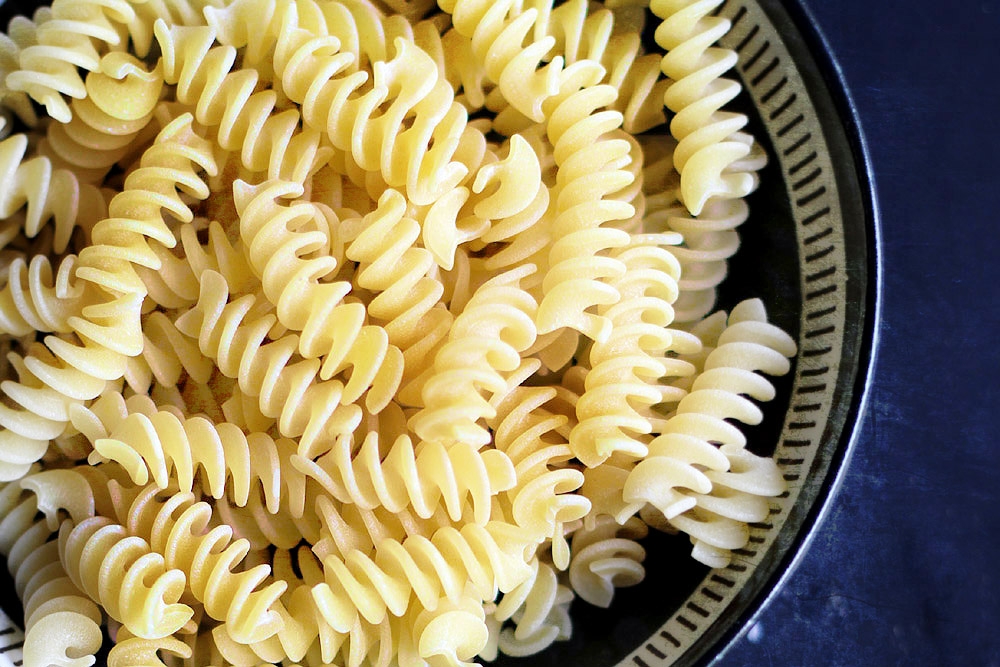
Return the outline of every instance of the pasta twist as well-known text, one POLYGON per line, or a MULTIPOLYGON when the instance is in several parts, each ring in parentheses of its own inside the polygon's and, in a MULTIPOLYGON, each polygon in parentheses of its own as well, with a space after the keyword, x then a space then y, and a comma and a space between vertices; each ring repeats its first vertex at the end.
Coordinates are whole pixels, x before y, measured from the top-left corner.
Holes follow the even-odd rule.
POLYGON ((613 305, 621 296, 607 282, 624 274, 625 269, 620 261, 600 254, 610 248, 621 247, 629 243, 630 237, 627 232, 602 225, 610 221, 630 219, 634 213, 632 205, 607 197, 632 183, 632 175, 618 167, 627 163, 630 146, 628 142, 602 136, 620 126, 622 115, 613 111, 595 111, 615 98, 615 89, 605 84, 580 90, 568 96, 553 113, 549 121, 548 136, 555 149, 554 157, 559 169, 557 179, 556 218, 553 224, 553 241, 549 248, 548 261, 549 267, 542 284, 543 296, 538 313, 538 333, 547 333, 562 327, 570 327, 595 340, 606 340, 610 333, 611 321, 586 310, 596 305, 613 305))
POLYGON ((92 243, 81 251, 75 273, 78 280, 95 286, 95 301, 84 305, 80 313, 66 320, 78 335, 79 341, 55 335, 45 338, 45 345, 31 345, 28 356, 17 362, 18 381, 6 380, 0 386, 10 404, 0 404, 0 442, 4 443, 2 461, 24 466, 29 452, 43 453, 42 442, 59 436, 67 426, 69 405, 96 398, 110 381, 118 380, 126 373, 126 357, 139 355, 143 346, 140 313, 146 290, 133 267, 134 263, 155 268, 157 260, 147 241, 151 239, 168 246, 175 244, 174 235, 162 217, 161 208, 166 208, 177 220, 190 221, 194 215, 177 189, 196 197, 208 197, 207 187, 194 170, 197 165, 212 173, 214 169, 210 147, 192 131, 190 116, 182 116, 166 126, 143 156, 141 165, 126 178, 124 191, 116 195, 109 206, 110 217, 102 220, 92 229, 92 243))
MULTIPOLYGON (((131 636, 123 627, 118 632, 115 644, 107 654, 107 667, 170 667, 176 664, 174 659, 186 660, 192 658, 192 650, 190 646, 175 636, 154 640, 150 640, 139 637, 131 636)), ((202 665, 219 664, 214 662, 204 661, 202 665)))
POLYGON ((72 171, 54 168, 50 159, 40 156, 24 160, 29 144, 27 135, 18 133, 0 141, 0 218, 7 218, 26 205, 23 233, 29 238, 35 238, 50 219, 54 228, 53 250, 60 254, 67 249, 75 229, 79 227, 89 232, 97 222, 105 216, 107 209, 104 197, 98 188, 83 182, 72 171))
POLYGON ((160 490, 140 492, 124 512, 123 521, 129 533, 142 541, 147 538, 154 554, 163 554, 161 562, 172 571, 186 575, 189 593, 204 606, 205 612, 214 619, 226 622, 230 635, 242 644, 261 641, 275 634, 281 626, 281 619, 274 610, 274 604, 287 587, 287 582, 273 581, 266 584, 270 570, 266 564, 235 572, 250 550, 250 543, 245 539, 233 539, 233 529, 226 524, 209 528, 213 510, 206 502, 196 502, 193 493, 177 492, 162 500, 160 490))
POLYGON ((377 208, 362 219, 346 219, 342 226, 347 244, 345 251, 347 259, 357 262, 356 281, 358 286, 375 294, 367 306, 368 314, 382 323, 391 343, 401 349, 404 363, 400 400, 412 404, 417 402, 411 385, 415 375, 427 366, 427 362, 441 345, 454 319, 447 309, 437 306, 443 294, 442 283, 428 276, 435 263, 432 251, 416 246, 421 233, 420 225, 407 214, 407 200, 396 190, 387 190, 379 199, 377 208))
POLYGON ((473 658, 481 652, 490 638, 482 603, 466 596, 458 600, 442 599, 432 610, 415 608, 409 615, 407 626, 400 635, 398 660, 401 666, 415 667, 429 663, 446 665, 450 667, 476 667, 473 658))
POLYGON ((507 386, 506 374, 517 370, 521 363, 520 354, 534 343, 536 336, 534 322, 537 306, 533 297, 519 285, 520 281, 535 271, 534 265, 525 265, 490 279, 478 288, 449 331, 448 340, 436 354, 432 374, 422 388, 423 407, 409 420, 410 427, 422 440, 438 442, 446 446, 465 442, 480 449, 491 441, 490 435, 478 420, 494 416, 495 411, 490 402, 491 396, 505 391, 507 386))
POLYGON ((664 94, 664 105, 675 113, 670 125, 671 134, 679 141, 672 160, 681 177, 680 198, 693 215, 699 215, 710 198, 736 199, 744 197, 756 187, 756 177, 752 172, 760 158, 752 155, 753 138, 739 131, 748 123, 746 115, 719 111, 739 94, 741 88, 738 82, 721 77, 737 62, 736 52, 712 45, 729 31, 729 20, 711 15, 722 0, 652 0, 649 7, 662 21, 655 34, 656 41, 665 51, 661 64, 662 70, 673 82, 664 94))
POLYGON ((266 416, 276 418, 279 432, 286 438, 299 438, 298 454, 313 459, 340 434, 353 432, 362 417, 357 405, 343 404, 344 384, 337 380, 318 381, 321 363, 313 358, 294 362, 292 358, 299 346, 298 336, 290 333, 272 342, 263 342, 277 320, 273 314, 255 315, 251 312, 257 300, 250 294, 228 303, 229 289, 224 277, 211 270, 202 274, 200 298, 196 307, 186 312, 176 323, 179 330, 198 341, 201 352, 214 360, 224 375, 236 380, 243 393, 257 397, 261 411, 266 416))
MULTIPOLYGON (((496 416, 486 421, 493 431, 496 449, 509 456, 515 467, 517 484, 506 494, 510 508, 510 518, 540 543, 544 540, 552 540, 553 561, 563 570, 569 563, 569 551, 563 535, 564 526, 583 518, 591 509, 591 501, 574 493, 583 483, 584 477, 581 472, 565 465, 574 455, 567 442, 570 431, 569 419, 565 415, 551 412, 547 407, 558 393, 552 387, 526 387, 516 385, 496 403, 496 416)), ((527 364, 525 370, 530 373, 539 367, 538 362, 527 364)))
POLYGON ((51 157, 60 167, 64 167, 91 183, 102 182, 112 166, 136 151, 140 134, 145 135, 160 97, 162 79, 158 72, 147 72, 140 61, 127 53, 113 52, 101 58, 100 69, 88 73, 85 81, 86 97, 71 102, 73 118, 67 123, 53 123, 48 126, 45 139, 41 142, 40 152, 51 157))
POLYGON ((748 524, 763 521, 769 516, 769 506, 766 499, 780 494, 787 488, 777 464, 771 458, 757 456, 738 446, 724 445, 719 449, 727 459, 727 470, 706 470, 705 474, 712 486, 708 493, 692 492, 695 502, 694 507, 670 519, 670 525, 690 536, 693 545, 692 557, 708 566, 717 568, 726 567, 733 558, 732 550, 744 548, 749 540, 748 524))
POLYGON ((790 370, 788 359, 795 354, 796 344, 786 333, 768 322, 760 300, 750 300, 734 308, 715 346, 704 358, 703 369, 692 383, 690 392, 678 403, 674 414, 667 419, 662 432, 651 442, 648 454, 629 474, 622 491, 625 501, 652 504, 674 525, 688 532, 695 532, 696 558, 716 568, 729 562, 728 550, 744 547, 748 536, 746 523, 761 520, 768 514, 763 497, 778 495, 785 487, 774 461, 744 453, 746 438, 733 421, 749 424, 759 423, 763 414, 751 399, 770 401, 776 392, 769 381, 757 373, 781 376, 790 370))
POLYGON ((6 79, 8 74, 20 68, 20 50, 37 44, 37 26, 51 18, 51 7, 42 5, 34 10, 33 16, 14 16, 7 25, 6 32, 0 34, 0 99, 5 112, 0 117, 0 125, 6 124, 0 130, 4 137, 10 132, 11 119, 8 117, 11 112, 28 127, 33 128, 37 127, 39 119, 31 99, 24 91, 13 91, 6 86, 6 79))
POLYGON ((222 0, 144 0, 131 2, 137 18, 128 24, 128 28, 132 48, 138 57, 147 58, 155 39, 154 28, 157 21, 162 21, 169 25, 190 26, 198 26, 205 25, 207 11, 222 4, 222 0))
MULTIPOLYGON (((254 493, 249 496, 247 504, 242 507, 235 506, 225 495, 213 504, 213 525, 224 525, 232 528, 234 537, 248 541, 252 550, 266 549, 272 545, 278 548, 287 549, 293 548, 304 540, 310 543, 315 543, 321 539, 322 524, 311 503, 302 514, 294 514, 290 508, 283 505, 279 507, 277 512, 270 512, 258 493, 254 493)), ((315 493, 316 489, 311 488, 309 493, 315 493)))
POLYGON ((134 635, 148 639, 162 638, 176 632, 192 618, 193 611, 188 605, 178 602, 184 590, 186 580, 183 572, 166 565, 163 556, 153 551, 145 540, 127 534, 125 528, 104 517, 92 517, 75 525, 65 521, 59 532, 59 550, 61 561, 73 583, 93 600, 100 603, 111 617, 125 625, 134 635))
POLYGON ((600 307, 597 312, 612 325, 607 340, 594 342, 589 353, 591 368, 586 375, 585 390, 575 406, 579 421, 571 433, 570 444, 576 457, 589 467, 597 466, 617 452, 640 458, 647 454, 647 442, 643 436, 652 432, 657 419, 650 409, 653 405, 669 400, 671 391, 657 382, 666 375, 689 374, 694 368, 666 357, 673 341, 672 332, 667 328, 674 318, 671 305, 677 298, 680 267, 673 255, 663 245, 677 242, 676 235, 651 235, 637 238, 632 246, 611 255, 626 268, 620 278, 609 281, 609 286, 622 295, 622 301, 609 307, 600 307))
POLYGON ((140 266, 134 267, 147 288, 149 298, 165 309, 183 309, 194 305, 198 299, 200 276, 206 269, 222 273, 235 294, 251 293, 259 287, 241 243, 230 242, 224 229, 218 221, 208 221, 196 218, 192 224, 181 227, 178 235, 183 256, 179 257, 165 247, 154 245, 152 249, 159 259, 159 268, 155 270, 140 266), (207 230, 207 242, 201 242, 199 235, 207 230))
POLYGON ((245 507, 252 492, 262 491, 268 511, 275 514, 283 503, 293 515, 301 516, 306 507, 305 478, 290 464, 290 456, 296 451, 296 443, 287 439, 274 439, 262 432, 246 434, 231 423, 214 423, 201 415, 186 419, 173 410, 159 409, 149 414, 129 409, 120 395, 112 393, 101 397, 98 402, 112 402, 111 406, 97 405, 90 409, 77 405, 71 416, 77 428, 91 432, 90 441, 94 448, 90 458, 91 465, 111 460, 121 464, 135 484, 146 485, 152 478, 155 488, 165 489, 174 481, 182 492, 193 491, 196 477, 213 498, 220 499, 228 491, 236 506, 245 507))
POLYGON ((142 351, 142 341, 138 308, 147 291, 135 270, 135 265, 158 270, 160 261, 148 242, 153 241, 167 247, 176 246, 176 237, 164 218, 163 209, 176 219, 189 224, 195 216, 182 194, 198 200, 207 198, 210 190, 198 173, 199 168, 212 175, 216 170, 211 144, 194 132, 192 115, 185 114, 172 121, 160 132, 152 146, 143 153, 139 167, 127 175, 124 190, 113 198, 109 206, 109 217, 99 222, 92 231, 92 244, 80 251, 77 277, 98 287, 109 300, 85 306, 81 317, 72 319, 70 323, 82 337, 99 343, 105 348, 129 356, 136 356, 142 351))
MULTIPOLYGON (((631 30, 621 30, 612 11, 606 8, 591 8, 585 0, 570 0, 548 10, 536 2, 540 17, 533 30, 536 38, 541 32, 555 40, 552 51, 564 59, 565 67, 559 74, 556 90, 561 89, 571 80, 582 75, 590 77, 589 84, 605 83, 617 89, 617 97, 607 107, 623 115, 623 127, 629 134, 639 134, 665 122, 662 99, 668 84, 660 75, 660 55, 644 53, 640 32, 631 30)), ((495 88, 487 101, 487 107, 498 112, 497 125, 501 132, 507 134, 529 127, 533 120, 507 106, 503 88, 495 88)), ((541 117, 548 117, 557 102, 559 94, 554 92, 541 101, 541 117)))
POLYGON ((28 262, 21 257, 15 257, 6 270, 6 283, 0 290, 0 334, 18 336, 25 336, 33 332, 51 332, 68 333, 72 332, 67 319, 79 313, 83 302, 83 285, 74 280, 74 272, 77 258, 73 255, 66 256, 55 271, 50 260, 45 255, 36 255, 28 262))
POLYGON ((492 496, 510 488, 515 483, 514 468, 506 455, 496 450, 479 451, 470 444, 460 443, 448 448, 432 441, 415 448, 408 435, 396 437, 384 459, 380 453, 378 432, 369 432, 359 447, 355 448, 351 435, 341 435, 331 450, 315 461, 299 456, 293 457, 292 462, 301 472, 317 480, 331 496, 344 503, 353 503, 364 509, 382 507, 391 512, 399 512, 409 507, 421 518, 430 518, 442 502, 452 520, 460 521, 467 498, 471 502, 475 521, 484 525, 489 518, 492 496))
MULTIPOLYGON (((302 662, 320 635, 320 618, 311 594, 311 588, 323 581, 321 562, 307 545, 295 548, 274 550, 273 556, 263 557, 261 561, 270 566, 275 580, 288 582, 288 588, 275 605, 275 610, 282 619, 282 626, 274 636, 246 647, 237 647, 229 636, 225 624, 215 631, 214 637, 222 652, 230 654, 236 651, 250 653, 259 660, 269 663, 285 661, 302 662)), ((323 637, 327 641, 341 639, 324 626, 323 637)), ((239 656, 230 655, 230 660, 239 665, 246 660, 233 660, 239 656)))
POLYGON ((545 118, 542 108, 543 101, 559 92, 559 84, 565 60, 562 55, 556 55, 543 67, 543 61, 556 44, 556 39, 550 35, 538 34, 544 31, 550 9, 543 4, 522 9, 522 4, 513 0, 494 2, 487 0, 438 0, 439 8, 452 15, 455 30, 471 41, 472 53, 477 62, 483 65, 488 79, 498 86, 505 100, 525 116, 536 122, 542 122, 545 118), (528 38, 528 46, 523 45, 528 38))
MULTIPOLYGON (((0 384, 3 400, 0 405, 0 481, 16 480, 27 473, 33 463, 40 460, 49 448, 50 441, 62 436, 68 421, 69 406, 100 394, 106 383, 70 367, 61 374, 52 372, 54 359, 48 349, 40 343, 31 343, 27 348, 25 357, 12 351, 7 354, 7 361, 17 380, 6 379, 0 384)), ((50 336, 47 342, 65 343, 62 339, 50 336)), ((114 360, 108 360, 108 365, 113 367, 114 360)))
POLYGON ((549 222, 550 191, 543 180, 542 165, 538 154, 528 139, 519 135, 510 137, 508 156, 504 159, 483 166, 476 175, 475 186, 483 191, 495 181, 499 182, 497 189, 485 200, 476 203, 474 210, 476 217, 490 219, 491 225, 479 235, 479 240, 486 244, 504 244, 495 252, 484 259, 483 268, 492 272, 502 272, 523 263, 533 263, 541 267, 547 261, 546 249, 551 240, 551 226, 549 222), (494 201, 503 203, 502 207, 494 205, 494 201))
MULTIPOLYGON (((321 496, 316 499, 316 508, 322 521, 321 539, 313 545, 312 551, 321 561, 333 553, 342 558, 353 551, 374 552, 376 545, 387 539, 401 541, 416 535, 429 538, 440 528, 453 525, 453 520, 448 516, 447 509, 440 504, 428 518, 419 517, 407 509, 393 513, 381 507, 370 510, 348 503, 341 504, 328 497, 321 496)), ((462 520, 468 516, 470 507, 466 505, 462 520)))
POLYGON ((24 91, 34 100, 45 107, 48 115, 62 123, 68 123, 73 115, 63 95, 78 99, 86 96, 87 90, 77 68, 92 72, 100 67, 101 50, 119 45, 123 41, 125 28, 135 20, 135 12, 126 0, 54 0, 50 19, 37 25, 36 43, 20 50, 20 69, 10 72, 6 78, 6 87, 14 91, 24 91))
POLYGON ((715 198, 708 201, 697 218, 692 218, 678 201, 651 214, 651 227, 660 226, 681 233, 684 238, 683 245, 672 250, 683 268, 679 282, 680 293, 675 304, 675 319, 679 324, 696 322, 707 316, 715 305, 717 287, 722 283, 728 272, 727 261, 739 249, 739 239, 736 228, 747 220, 749 210, 744 200, 715 198))
MULTIPOLYGON (((335 215, 314 204, 302 202, 285 207, 275 201, 280 198, 301 196, 303 188, 295 183, 271 181, 256 187, 237 180, 234 184, 234 199, 240 219, 240 232, 254 270, 261 279, 265 296, 276 305, 277 319, 288 329, 300 331, 298 351, 307 359, 322 358, 320 378, 326 380, 348 367, 353 369, 344 387, 343 402, 354 403, 367 390, 365 402, 369 411, 379 412, 396 394, 403 372, 403 353, 389 342, 400 323, 391 320, 384 327, 364 324, 367 308, 360 302, 343 303, 352 285, 347 281, 328 282, 323 279, 338 269, 336 259, 327 253, 305 258, 330 244, 323 230, 310 230, 308 225, 316 216, 335 215)), ((377 298, 367 310, 377 317, 387 315, 377 298)), ((370 228, 362 234, 378 234, 385 230, 370 228)), ((380 257, 379 262, 392 262, 395 257, 380 257)), ((364 288, 370 284, 358 277, 364 288)), ((397 288, 405 291, 405 284, 397 288)))
POLYGON ((243 167, 256 172, 266 172, 270 178, 280 178, 300 182, 329 159, 329 151, 320 146, 320 134, 314 129, 299 129, 300 113, 293 109, 277 111, 278 95, 274 90, 257 90, 261 75, 254 69, 233 70, 237 56, 235 48, 228 46, 215 46, 215 32, 208 26, 192 27, 169 26, 161 20, 157 20, 153 29, 162 53, 160 63, 165 83, 176 86, 176 99, 192 108, 198 122, 209 128, 215 128, 215 139, 222 149, 239 153, 243 167))
POLYGON ((83 596, 67 575, 59 559, 58 542, 49 540, 53 531, 46 521, 38 519, 36 497, 22 490, 18 483, 4 484, 0 494, 0 553, 6 560, 8 569, 14 579, 17 595, 23 601, 25 634, 22 658, 25 664, 40 665, 54 664, 69 667, 86 667, 95 663, 94 654, 101 646, 102 636, 100 628, 101 612, 92 601, 83 596))
POLYGON ((275 75, 287 97, 301 106, 302 119, 308 127, 324 132, 341 155, 345 172, 359 185, 366 181, 356 173, 358 169, 378 174, 387 186, 405 191, 408 200, 419 206, 429 205, 460 184, 479 165, 469 159, 483 155, 474 148, 485 142, 481 132, 469 122, 466 110, 455 101, 451 84, 441 76, 434 59, 413 42, 397 37, 393 43, 395 55, 372 63, 371 90, 360 92, 369 77, 365 70, 352 71, 353 54, 336 51, 340 43, 336 38, 318 39, 309 30, 295 29, 281 33, 288 41, 275 46, 275 75))
POLYGON ((186 372, 187 378, 197 383, 206 383, 210 381, 213 369, 211 361, 203 356, 195 342, 178 331, 172 320, 163 311, 153 311, 142 318, 144 344, 141 357, 144 375, 142 379, 129 377, 128 384, 135 391, 149 392, 152 388, 151 384, 154 380, 159 387, 177 389, 177 385, 182 381, 182 374, 186 372))
POLYGON ((569 614, 569 605, 574 597, 572 590, 559 582, 556 571, 551 564, 539 561, 537 557, 531 560, 532 575, 507 595, 498 603, 494 616, 500 623, 511 619, 516 627, 502 628, 497 638, 498 649, 505 654, 515 657, 525 656, 540 652, 556 641, 569 639, 573 627, 569 614))
POLYGON ((610 605, 616 588, 632 586, 641 582, 646 575, 642 563, 645 558, 645 549, 636 541, 646 536, 648 531, 644 523, 634 516, 621 525, 608 515, 598 515, 591 527, 585 526, 574 533, 572 539, 573 558, 569 568, 569 582, 574 592, 582 599, 593 605, 606 608, 610 605))
POLYGON ((387 539, 376 545, 374 556, 355 551, 342 558, 332 554, 323 559, 325 581, 313 588, 313 594, 324 620, 338 632, 348 632, 359 617, 370 623, 380 623, 388 613, 399 617, 409 608, 411 596, 415 595, 423 608, 433 611, 441 598, 458 599, 467 588, 482 600, 492 600, 498 592, 509 592, 531 574, 522 553, 527 546, 518 530, 509 524, 491 521, 484 526, 469 522, 460 528, 442 527, 429 539, 416 535, 401 541, 387 539))
POLYGON ((300 46, 303 39, 317 39, 318 43, 330 46, 332 51, 337 51, 353 57, 352 70, 370 70, 372 63, 387 60, 396 36, 410 42, 415 41, 415 27, 403 17, 395 14, 386 15, 372 3, 365 0, 339 0, 335 2, 316 2, 312 0, 238 0, 223 7, 206 9, 205 14, 208 24, 216 30, 219 43, 243 49, 243 65, 260 69, 273 65, 267 61, 273 53, 278 61, 286 60, 289 54, 300 46))

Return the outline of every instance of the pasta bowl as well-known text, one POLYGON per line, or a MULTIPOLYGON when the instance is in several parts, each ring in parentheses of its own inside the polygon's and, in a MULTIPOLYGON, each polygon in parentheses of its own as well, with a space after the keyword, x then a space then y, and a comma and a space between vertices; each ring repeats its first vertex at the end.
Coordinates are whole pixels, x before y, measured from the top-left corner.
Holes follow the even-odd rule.
MULTIPOLYGON (((728 311, 749 299, 759 298, 767 304, 769 320, 791 335, 798 350, 790 373, 774 381, 778 396, 765 407, 760 424, 746 428, 752 454, 776 460, 786 491, 767 500, 768 515, 749 524, 749 540, 714 570, 690 558, 690 540, 685 536, 654 532, 643 541, 645 578, 639 585, 617 591, 607 610, 576 603, 571 611, 573 634, 536 655, 522 658, 498 657, 498 664, 567 662, 588 665, 628 664, 638 666, 705 664, 721 653, 789 573, 820 519, 850 453, 854 425, 863 406, 868 371, 873 360, 878 287, 878 254, 875 204, 863 144, 848 101, 819 35, 803 9, 773 0, 726 0, 712 11, 732 24, 719 43, 737 55, 733 74, 744 86, 731 108, 750 118, 749 128, 769 159, 758 172, 759 185, 748 199, 750 216, 740 229, 741 247, 729 260, 728 275, 719 287, 717 307, 728 311)), ((23 612, 15 601, 15 582, 6 580, 1 597, 9 617, 0 629, 0 664, 22 664, 23 612)), ((237 208, 246 207, 254 192, 237 188, 237 208)), ((107 449, 96 460, 115 456, 107 449)), ((58 100, 49 100, 58 114, 58 100)))

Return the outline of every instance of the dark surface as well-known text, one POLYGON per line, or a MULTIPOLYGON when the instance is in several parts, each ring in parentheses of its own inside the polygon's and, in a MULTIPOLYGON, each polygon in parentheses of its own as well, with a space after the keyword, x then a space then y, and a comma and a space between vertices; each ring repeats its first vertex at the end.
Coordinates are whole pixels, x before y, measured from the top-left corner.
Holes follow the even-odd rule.
POLYGON ((1000 423, 1000 355, 996 342, 1000 321, 1000 263, 995 256, 1000 247, 1000 133, 995 122, 1000 105, 1000 1, 964 0, 953 3, 889 0, 803 0, 829 41, 857 107, 872 158, 881 211, 884 258, 883 312, 878 359, 867 413, 844 483, 799 567, 746 634, 718 663, 719 667, 818 665, 1000 665, 1000 577, 997 573, 1000 533, 1000 450, 995 433, 1000 423))

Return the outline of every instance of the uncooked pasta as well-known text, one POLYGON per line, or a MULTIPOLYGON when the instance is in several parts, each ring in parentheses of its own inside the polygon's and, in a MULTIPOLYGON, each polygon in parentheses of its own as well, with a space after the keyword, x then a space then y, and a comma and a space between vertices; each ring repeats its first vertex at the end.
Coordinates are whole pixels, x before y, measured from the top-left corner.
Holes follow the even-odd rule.
POLYGON ((0 373, 0 546, 25 609, 24 665, 85 667, 104 655, 109 665, 453 666, 536 653, 572 636, 574 605, 610 606, 618 588, 641 584, 648 561, 643 541, 651 529, 687 535, 695 560, 724 568, 785 485, 776 461, 750 453, 740 424, 755 425, 775 393, 770 377, 788 373, 797 348, 756 299, 716 313, 715 304, 765 154, 726 107, 741 87, 726 75, 736 56, 715 44, 729 27, 712 0, 614 3, 490 0, 56 0, 0 35, 0 373))

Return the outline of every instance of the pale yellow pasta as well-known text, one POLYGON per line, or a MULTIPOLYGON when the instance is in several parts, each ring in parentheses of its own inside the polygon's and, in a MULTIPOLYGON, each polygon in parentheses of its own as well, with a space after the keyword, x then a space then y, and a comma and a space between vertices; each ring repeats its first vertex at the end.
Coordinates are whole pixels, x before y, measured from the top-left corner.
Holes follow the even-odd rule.
POLYGON ((100 610, 91 600, 87 599, 68 577, 59 559, 58 542, 50 539, 54 531, 47 521, 37 519, 37 497, 25 491, 16 483, 6 483, 0 491, 0 553, 6 559, 7 567, 14 579, 17 595, 23 601, 25 636, 22 656, 26 664, 57 664, 69 667, 85 667, 95 663, 94 654, 101 646, 100 610))
POLYGON ((634 3, 430 0, 56 0, 53 7, 11 23, 0 44, 0 340, 0 520, 0 545, 25 605, 27 664, 92 665, 106 621, 108 665, 462 666, 504 655, 530 655, 572 635, 570 603, 609 606, 616 588, 643 580, 647 528, 687 533, 698 561, 724 567, 785 485, 777 463, 749 452, 739 424, 756 424, 776 391, 764 376, 789 372, 795 345, 753 300, 709 318, 763 155, 742 128, 743 117, 723 110, 740 87, 721 78, 733 57, 711 45, 728 24, 710 15, 718 0, 655 0, 650 12, 634 3), (644 51, 646 14, 665 20, 656 35, 667 53, 644 51), (677 140, 650 131, 668 121, 677 140))
POLYGON ((753 153, 753 137, 739 131, 749 122, 745 115, 718 111, 740 93, 740 84, 721 76, 735 65, 738 55, 733 51, 712 45, 729 30, 729 20, 710 15, 722 0, 652 0, 649 7, 663 22, 656 31, 657 42, 665 51, 661 68, 674 82, 664 93, 664 104, 675 113, 670 126, 673 135, 679 142, 674 154, 674 163, 681 176, 680 198, 693 215, 700 214, 707 201, 715 197, 731 199, 744 197, 756 187, 755 162, 759 168, 759 158, 746 159, 753 153))
POLYGON ((163 82, 159 72, 147 72, 140 60, 126 53, 112 52, 102 57, 98 70, 88 73, 85 80, 86 96, 71 102, 73 118, 67 123, 54 123, 49 125, 45 138, 40 142, 39 152, 52 158, 55 165, 69 169, 89 183, 102 182, 111 168, 117 163, 130 163, 128 157, 154 138, 146 130, 153 118, 153 112, 159 100, 163 82))
POLYGON ((436 442, 426 443, 417 451, 409 437, 404 435, 395 440, 384 455, 380 453, 378 433, 370 432, 361 445, 355 446, 350 435, 341 435, 328 452, 314 460, 295 454, 291 460, 298 470, 317 481, 330 496, 342 502, 354 504, 365 509, 383 507, 392 512, 399 512, 410 507, 420 517, 429 518, 439 506, 444 506, 455 521, 461 519, 466 498, 472 503, 477 523, 485 523, 489 517, 492 496, 514 485, 515 473, 510 460, 502 451, 494 450, 478 451, 472 444, 460 443, 448 447, 436 442))
POLYGON ((337 380, 318 380, 321 363, 316 359, 295 361, 291 358, 299 346, 297 334, 289 334, 269 343, 263 342, 277 319, 271 314, 253 317, 254 296, 247 295, 230 303, 228 285, 220 274, 208 270, 203 275, 199 303, 176 323, 182 332, 198 340, 202 353, 213 359, 226 376, 238 380, 242 391, 248 395, 257 395, 262 414, 277 418, 279 431, 286 437, 299 438, 299 453, 317 456, 326 438, 353 431, 360 420, 361 413, 357 406, 342 402, 344 384, 337 380))
POLYGON ((396 190, 387 190, 379 199, 377 208, 362 219, 351 219, 343 222, 347 259, 358 263, 355 283, 372 295, 366 312, 382 322, 391 342, 402 350, 404 365, 399 399, 410 405, 420 405, 420 377, 425 374, 453 324, 453 315, 439 304, 444 292, 442 283, 426 276, 435 263, 431 251, 415 245, 420 233, 419 223, 406 215, 407 200, 396 190))
MULTIPOLYGON (((367 409, 378 413, 396 393, 403 374, 403 352, 389 341, 393 321, 384 327, 365 323, 366 307, 357 301, 341 303, 352 288, 350 282, 323 280, 338 269, 336 259, 322 250, 330 245, 328 232, 334 212, 316 204, 301 202, 286 206, 279 204, 277 199, 299 196, 302 188, 296 183, 270 181, 258 187, 237 180, 233 185, 236 208, 240 221, 240 233, 254 271, 260 279, 264 294, 275 305, 278 320, 290 330, 300 332, 298 350, 306 359, 321 358, 320 379, 327 380, 350 367, 350 374, 344 385, 342 401, 353 404, 364 394, 367 409)), ((357 259, 356 238, 347 249, 348 258, 357 259)), ((369 311, 375 311, 374 300, 369 311)))
POLYGON ((542 651, 555 641, 569 639, 572 631, 572 625, 568 608, 574 597, 572 590, 558 581, 557 571, 551 565, 534 558, 531 563, 533 573, 531 577, 505 596, 496 607, 492 617, 501 622, 512 620, 514 627, 500 628, 496 641, 498 649, 505 654, 516 657, 530 655, 542 651))

